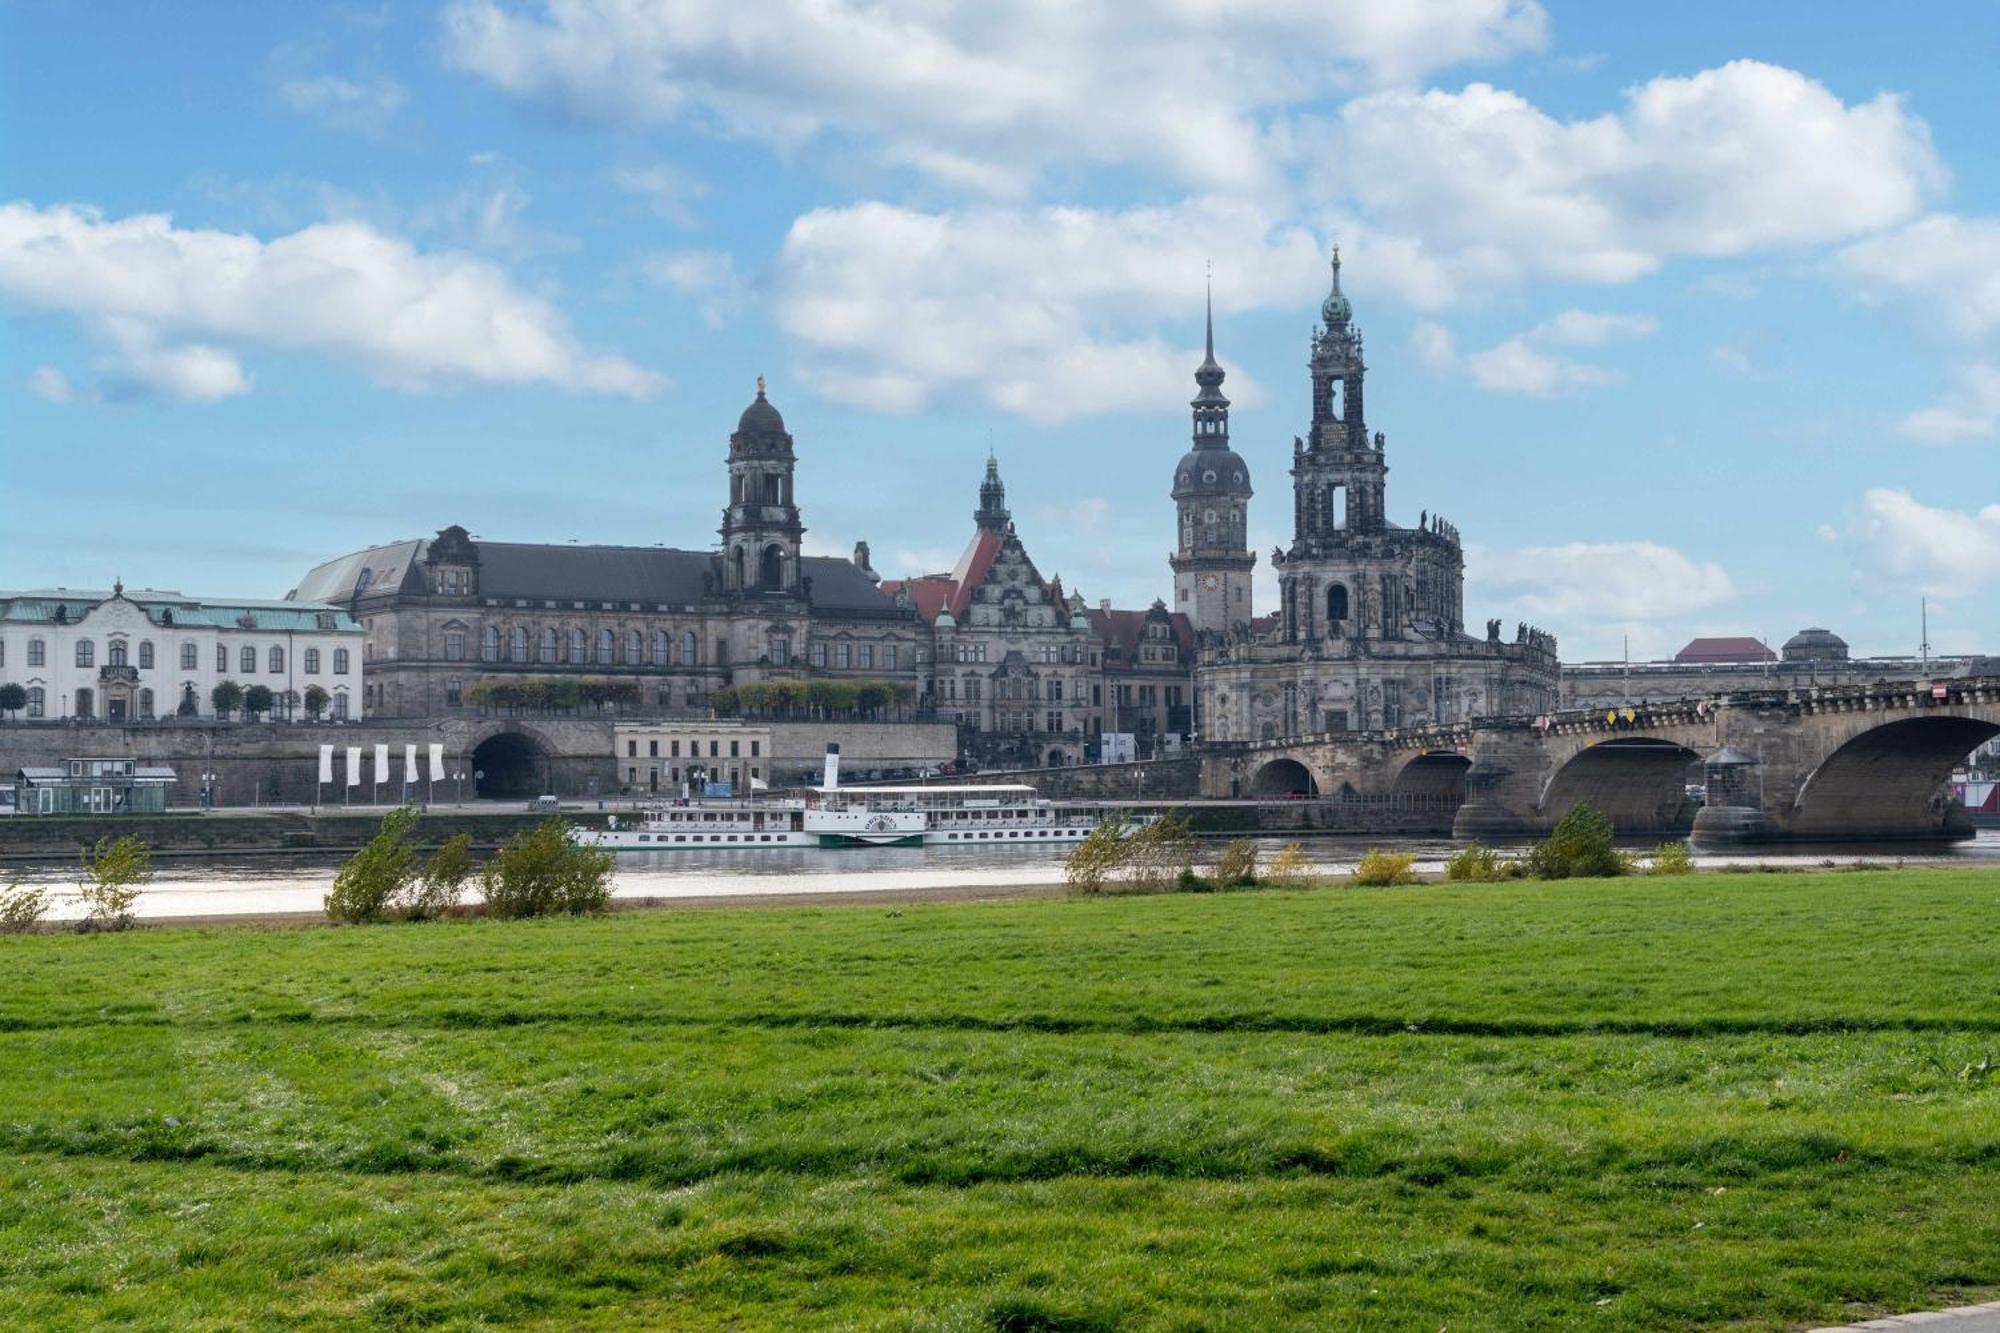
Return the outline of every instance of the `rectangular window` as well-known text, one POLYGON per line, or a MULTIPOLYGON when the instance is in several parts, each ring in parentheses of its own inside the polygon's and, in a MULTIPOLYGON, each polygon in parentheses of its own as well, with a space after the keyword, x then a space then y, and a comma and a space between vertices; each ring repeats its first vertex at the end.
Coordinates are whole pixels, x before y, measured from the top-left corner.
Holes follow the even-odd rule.
POLYGON ((347 693, 343 690, 335 693, 332 704, 332 714, 335 719, 344 720, 349 717, 349 702, 347 693))
POLYGON ((303 670, 308 674, 318 674, 321 669, 321 654, 319 649, 315 648, 304 649, 303 670))
POLYGON ((894 644, 884 645, 883 653, 884 657, 883 667, 890 672, 898 669, 898 646, 894 644))
POLYGON ((1049 681, 1050 692, 1049 696, 1052 701, 1061 701, 1064 696, 1064 681, 1060 678, 1056 678, 1049 681))
POLYGON ((783 667, 789 664, 789 640, 787 636, 774 635, 769 638, 768 648, 770 661, 773 666, 783 667))
POLYGON ((462 681, 458 678, 449 678, 446 683, 446 704, 450 707, 457 707, 462 706, 462 681))
POLYGON ((858 648, 858 666, 863 669, 872 669, 874 665, 874 657, 873 644, 860 644, 858 648))
POLYGON ((29 641, 27 657, 27 666, 45 666, 46 648, 45 641, 39 638, 34 638, 29 641))
POLYGON ((740 757, 740 741, 734 740, 730 740, 730 757, 735 758, 740 757))
POLYGON ((333 668, 334 674, 341 675, 348 674, 350 669, 350 651, 344 648, 334 649, 333 660, 333 668))
POLYGON ((659 747, 659 741, 657 739, 648 741, 649 751, 649 757, 655 758, 659 757, 660 752, 659 747))
POLYGON ((677 739, 670 742, 670 757, 678 758, 681 753, 681 742, 677 739))
POLYGON ((239 654, 239 671, 244 674, 255 674, 257 670, 257 659, 255 647, 245 645, 241 648, 239 654))
POLYGON ((227 674, 229 670, 229 659, 228 648, 226 644, 218 643, 216 649, 216 671, 220 674, 227 674))
POLYGON ((750 753, 752 757, 760 757, 761 751, 761 740, 753 739, 750 743, 751 746, 750 753))
POLYGON ((851 665, 851 645, 845 642, 840 642, 835 645, 835 667, 839 669, 848 669, 851 665))
POLYGON ((285 655, 282 647, 274 646, 269 649, 268 658, 268 668, 271 674, 283 674, 284 670, 285 655))
POLYGON ((815 668, 824 669, 827 665, 827 653, 825 641, 815 640, 811 646, 811 665, 815 668))
POLYGON ((711 758, 719 757, 719 742, 715 740, 710 740, 708 753, 711 758))
POLYGON ((461 661, 465 659, 465 634, 461 631, 447 631, 444 635, 444 656, 447 661, 461 661))
POLYGON ((636 757, 637 753, 637 740, 628 740, 628 757, 636 757))

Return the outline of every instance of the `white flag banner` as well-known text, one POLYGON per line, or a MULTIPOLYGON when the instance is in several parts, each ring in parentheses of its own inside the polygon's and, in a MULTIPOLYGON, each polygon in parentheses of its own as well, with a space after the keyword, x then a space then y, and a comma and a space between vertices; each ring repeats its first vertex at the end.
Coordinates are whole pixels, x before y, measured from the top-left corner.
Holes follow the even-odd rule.
POLYGON ((406 743, 404 754, 404 775, 406 783, 413 786, 420 782, 418 747, 416 743, 406 743))
POLYGON ((321 784, 330 784, 334 781, 333 764, 333 756, 335 747, 331 744, 320 744, 319 749, 319 761, 317 781, 321 784))
POLYGON ((387 744, 377 743, 374 747, 374 781, 378 785, 389 780, 389 748, 387 744))
POLYGON ((444 745, 439 742, 432 742, 429 746, 429 757, 430 777, 434 781, 446 779, 444 756, 444 745))
POLYGON ((361 779, 362 749, 358 746, 348 746, 346 750, 346 786, 351 788, 359 786, 361 779))

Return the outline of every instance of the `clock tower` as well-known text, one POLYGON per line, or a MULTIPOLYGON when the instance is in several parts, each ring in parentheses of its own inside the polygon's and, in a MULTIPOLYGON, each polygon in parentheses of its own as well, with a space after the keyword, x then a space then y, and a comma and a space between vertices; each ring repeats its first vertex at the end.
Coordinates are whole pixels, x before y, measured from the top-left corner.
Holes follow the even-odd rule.
POLYGON ((1229 401, 1220 389, 1226 374, 1215 359, 1211 296, 1206 323, 1206 357, 1195 373, 1199 394, 1191 401, 1193 434, 1192 447, 1179 461, 1171 494, 1177 508, 1178 544, 1169 564, 1174 572, 1175 610, 1186 613, 1197 633, 1225 633, 1252 620, 1251 587, 1255 557, 1247 545, 1247 505, 1253 493, 1246 464, 1229 446, 1229 401))

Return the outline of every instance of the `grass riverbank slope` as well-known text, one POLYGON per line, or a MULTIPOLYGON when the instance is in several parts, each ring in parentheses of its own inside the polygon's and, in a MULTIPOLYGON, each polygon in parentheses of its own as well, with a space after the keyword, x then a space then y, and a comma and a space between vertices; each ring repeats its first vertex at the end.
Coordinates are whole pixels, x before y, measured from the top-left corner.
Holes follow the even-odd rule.
POLYGON ((1978 1066, 2000 1050, 2000 872, 1936 870, 1277 892, 925 906, 622 914, 608 919, 280 931, 171 929, 0 939, 0 1326, 454 1325, 511 1320, 553 1326, 1002 1329, 1225 1328, 1794 1328, 1981 1294, 2000 1281, 2000 1076, 1978 1066))

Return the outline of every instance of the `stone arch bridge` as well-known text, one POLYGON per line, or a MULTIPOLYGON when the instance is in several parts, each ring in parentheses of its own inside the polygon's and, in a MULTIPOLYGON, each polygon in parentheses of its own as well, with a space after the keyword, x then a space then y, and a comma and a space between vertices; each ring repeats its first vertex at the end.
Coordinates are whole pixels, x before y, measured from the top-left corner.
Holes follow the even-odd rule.
POLYGON ((1531 836, 1547 831, 1580 801, 1591 800, 1626 834, 1692 832, 1703 842, 1877 840, 1966 836, 1971 828, 1944 796, 1944 782, 1970 751, 2000 732, 2000 677, 1987 676, 1838 688, 1741 693, 1605 711, 1573 711, 1532 719, 1487 719, 1451 726, 1206 746, 1202 753, 1202 792, 1208 797, 1399 796, 1457 801, 1452 831, 1459 837, 1531 836), (1687 788, 1705 787, 1706 802, 1690 799, 1687 788))

